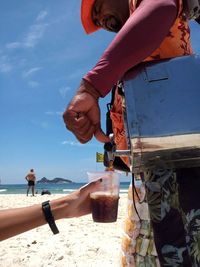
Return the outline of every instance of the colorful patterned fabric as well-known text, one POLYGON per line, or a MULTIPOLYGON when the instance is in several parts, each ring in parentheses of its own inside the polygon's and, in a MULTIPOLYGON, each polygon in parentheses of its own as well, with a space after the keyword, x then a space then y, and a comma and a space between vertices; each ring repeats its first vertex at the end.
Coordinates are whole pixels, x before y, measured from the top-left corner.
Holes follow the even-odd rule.
MULTIPOLYGON (((127 149, 127 143, 125 131, 124 126, 124 115, 123 115, 125 111, 124 103, 124 99, 119 93, 118 88, 116 88, 115 93, 113 106, 111 110, 110 111, 110 117, 112 121, 113 130, 115 141, 118 150, 122 150, 127 149)), ((129 165, 129 161, 128 157, 124 156, 121 157, 121 158, 128 167, 129 165)))
POLYGON ((127 217, 124 223, 124 231, 122 239, 121 256, 121 267, 147 267, 145 266, 154 267, 158 267, 160 266, 153 238, 153 234, 152 229, 150 223, 148 207, 147 203, 145 200, 145 190, 144 186, 141 181, 137 181, 137 184, 135 188, 139 197, 134 193, 135 207, 133 203, 132 184, 129 188, 128 197, 127 213, 127 217), (142 203, 139 202, 143 199, 142 203), (137 210, 136 213, 135 206, 137 210))
POLYGON ((153 267, 157 266, 168 267, 200 267, 200 251, 199 247, 200 241, 200 197, 199 193, 200 183, 200 167, 194 168, 180 169, 175 172, 171 170, 158 169, 144 173, 145 189, 141 182, 135 186, 138 193, 140 200, 144 199, 145 192, 146 190, 146 200, 140 204, 137 195, 134 193, 135 205, 140 218, 138 216, 134 207, 132 199, 132 188, 130 185, 128 196, 128 206, 127 217, 125 220, 124 231, 122 240, 121 259, 121 267, 153 267))
MULTIPOLYGON (((183 11, 183 5, 182 0, 179 0, 179 9, 177 18, 174 24, 171 28, 168 35, 166 37, 161 44, 159 48, 154 51, 149 57, 144 60, 146 61, 159 60, 161 59, 170 58, 192 54, 192 50, 190 40, 190 30, 188 25, 188 21, 185 17, 182 11, 183 11)), ((131 0, 130 5, 130 11, 132 14, 136 8, 138 0, 131 0)))
POLYGON ((175 173, 170 170, 156 170, 145 174, 147 199, 149 207, 150 216, 154 234, 154 239, 161 266, 166 267, 196 267, 200 266, 200 251, 199 247, 200 241, 200 197, 199 193, 200 183, 200 168, 188 168, 177 170, 175 173))

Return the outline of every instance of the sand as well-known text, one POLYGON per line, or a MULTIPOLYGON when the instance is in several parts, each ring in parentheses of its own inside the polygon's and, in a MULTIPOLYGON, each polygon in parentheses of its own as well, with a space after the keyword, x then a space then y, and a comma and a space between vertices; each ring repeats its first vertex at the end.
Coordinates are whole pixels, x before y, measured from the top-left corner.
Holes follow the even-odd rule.
MULTIPOLYGON (((120 194, 118 222, 105 224, 93 222, 91 215, 84 216, 79 218, 59 220, 56 223, 60 231, 58 235, 53 235, 48 225, 45 225, 6 240, 0 243, 0 267, 46 267, 50 266, 55 267, 99 267, 120 266, 119 260, 123 223, 126 212, 127 194, 120 194)), ((24 195, 4 195, 0 194, 0 209, 20 207, 34 204, 59 197, 60 195, 46 195, 33 197, 24 195)))

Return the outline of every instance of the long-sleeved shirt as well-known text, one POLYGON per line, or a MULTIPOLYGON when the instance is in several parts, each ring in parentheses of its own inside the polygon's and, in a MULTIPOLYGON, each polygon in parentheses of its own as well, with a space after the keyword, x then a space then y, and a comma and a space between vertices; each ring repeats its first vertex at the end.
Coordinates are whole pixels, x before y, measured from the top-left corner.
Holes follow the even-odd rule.
POLYGON ((126 71, 135 66, 139 63, 145 60, 155 60, 163 58, 169 58, 177 56, 188 55, 192 53, 190 42, 190 33, 187 21, 183 18, 182 11, 182 0, 142 0, 138 7, 134 6, 135 0, 131 0, 130 12, 130 16, 122 28, 115 37, 93 69, 86 74, 83 79, 87 80, 102 96, 107 95, 115 83, 122 78, 126 71))

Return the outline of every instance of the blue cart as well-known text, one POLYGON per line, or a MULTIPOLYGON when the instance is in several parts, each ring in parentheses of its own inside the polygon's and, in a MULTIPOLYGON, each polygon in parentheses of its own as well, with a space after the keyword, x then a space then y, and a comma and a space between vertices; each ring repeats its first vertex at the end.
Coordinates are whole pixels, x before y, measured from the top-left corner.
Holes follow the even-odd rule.
POLYGON ((156 167, 177 168, 200 166, 200 55, 193 55, 160 61, 156 63, 151 62, 142 64, 127 73, 124 79, 123 84, 126 108, 125 117, 127 138, 130 151, 131 164, 133 173, 142 171, 156 167))

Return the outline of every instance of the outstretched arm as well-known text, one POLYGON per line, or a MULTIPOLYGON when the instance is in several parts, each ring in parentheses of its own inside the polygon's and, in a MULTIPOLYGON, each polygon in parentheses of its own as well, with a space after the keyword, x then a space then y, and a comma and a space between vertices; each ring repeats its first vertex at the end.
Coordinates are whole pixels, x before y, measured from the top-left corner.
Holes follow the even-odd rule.
MULTIPOLYGON (((41 204, 37 204, 29 207, 18 208, 14 209, 9 209, 0 211, 0 241, 1 241, 16 235, 32 229, 47 223, 44 217, 42 209, 41 204)), ((50 201, 51 210, 55 220, 65 218, 69 218, 82 216, 91 213, 91 204, 89 194, 94 191, 98 187, 101 180, 98 181, 91 183, 68 195, 67 196, 50 201)))

